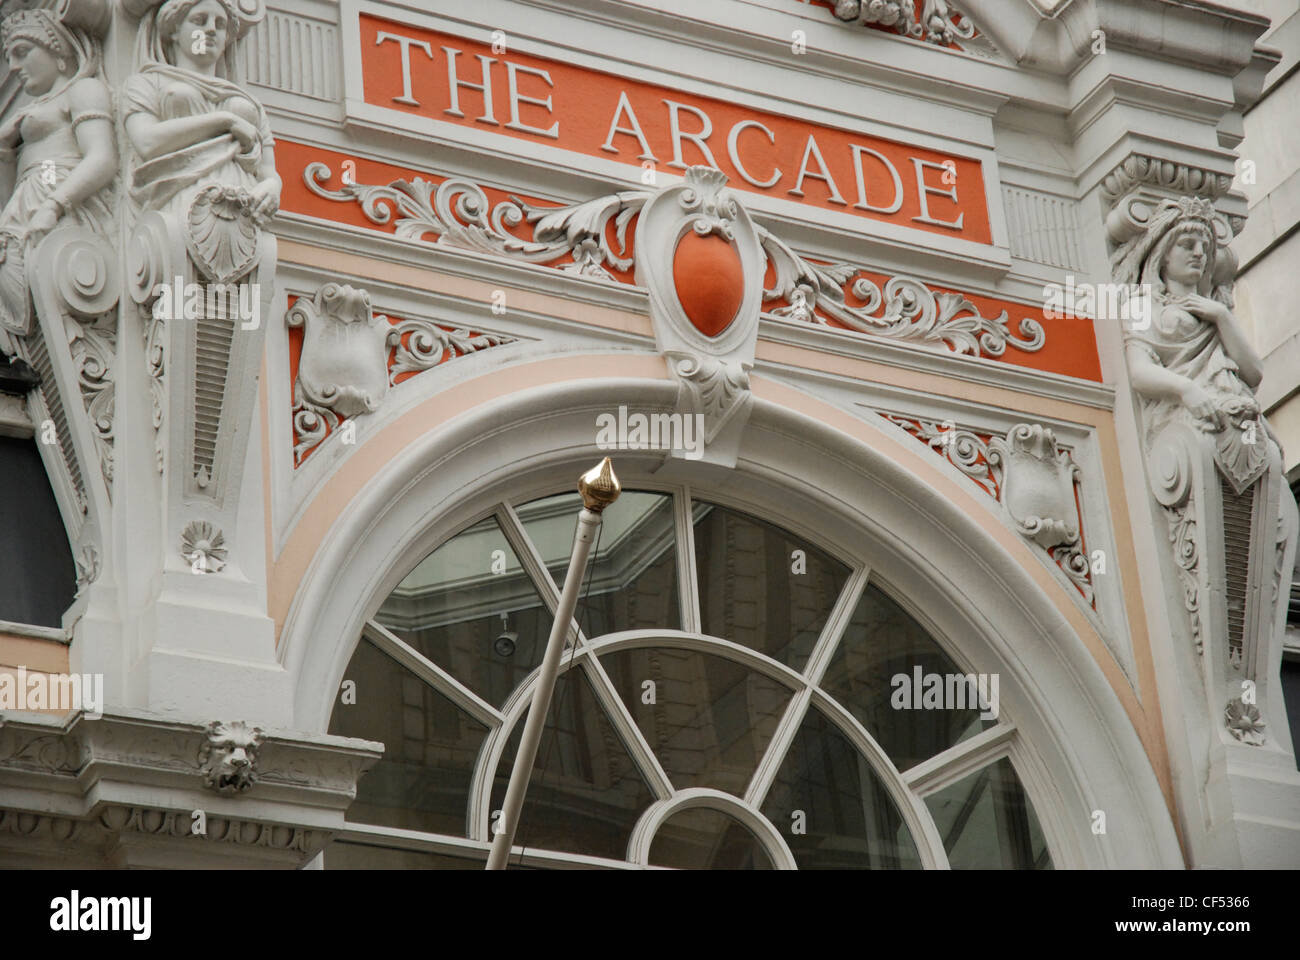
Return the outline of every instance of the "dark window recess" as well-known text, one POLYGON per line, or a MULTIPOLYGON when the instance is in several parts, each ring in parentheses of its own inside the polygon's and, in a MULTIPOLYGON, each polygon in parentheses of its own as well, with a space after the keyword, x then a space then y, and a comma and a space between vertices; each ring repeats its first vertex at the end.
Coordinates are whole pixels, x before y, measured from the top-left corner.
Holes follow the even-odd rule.
POLYGON ((42 461, 34 440, 0 437, 0 540, 5 546, 0 551, 0 620, 52 627, 61 627, 62 615, 71 603, 76 592, 75 567, 64 526, 42 461))
POLYGON ((1285 707, 1287 712, 1293 747, 1297 757, 1297 769, 1300 769, 1300 661, 1284 659, 1281 665, 1280 677, 1285 707))

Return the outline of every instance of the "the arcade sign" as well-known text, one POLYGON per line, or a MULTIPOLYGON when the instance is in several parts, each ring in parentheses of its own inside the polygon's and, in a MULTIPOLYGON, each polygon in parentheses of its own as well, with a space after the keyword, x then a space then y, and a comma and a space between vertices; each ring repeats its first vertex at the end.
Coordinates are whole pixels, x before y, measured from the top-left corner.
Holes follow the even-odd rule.
POLYGON ((738 189, 986 244, 992 243, 981 162, 977 160, 785 117, 616 76, 559 61, 521 54, 506 45, 479 42, 361 13, 358 20, 364 103, 591 156, 676 171, 701 162, 721 169, 738 189))

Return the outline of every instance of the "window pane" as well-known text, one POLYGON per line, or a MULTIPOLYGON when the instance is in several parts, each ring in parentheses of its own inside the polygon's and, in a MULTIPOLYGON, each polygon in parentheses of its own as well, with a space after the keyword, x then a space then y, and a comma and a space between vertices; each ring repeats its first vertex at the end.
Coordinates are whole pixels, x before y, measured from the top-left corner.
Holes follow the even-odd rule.
POLYGON ((746 828, 727 814, 707 808, 693 808, 674 815, 661 825, 654 838, 649 859, 650 865, 687 869, 718 869, 723 870, 752 869, 767 870, 774 869, 771 860, 754 835, 746 828))
POLYGON ((809 711, 761 809, 787 840, 799 869, 919 869, 920 861, 913 841, 894 803, 868 763, 829 720, 814 709, 809 711), (805 833, 795 832, 801 825, 805 833))
POLYGON ((385 743, 384 757, 359 780, 357 798, 347 810, 346 819, 373 824, 465 836, 468 799, 474 764, 488 729, 364 639, 358 646, 344 676, 355 683, 356 704, 336 703, 328 731, 332 734, 378 741, 385 743))
POLYGON ((1052 869, 1052 862, 1038 820, 1009 759, 1005 758, 927 797, 926 802, 934 819, 953 869, 1052 869))
POLYGON ((675 788, 710 787, 742 796, 766 749, 792 692, 770 678, 723 658, 680 649, 647 648, 604 654, 599 658, 645 738, 658 757, 675 788))
POLYGON ((324 867, 328 870, 417 870, 426 869, 449 870, 484 870, 487 858, 477 859, 432 852, 397 849, 343 841, 333 841, 325 848, 324 867))
POLYGON ((694 532, 703 632, 746 645, 798 670, 802 670, 850 572, 849 568, 809 543, 765 521, 717 505, 697 504, 694 532))
MULTIPOLYGON (((588 638, 630 629, 651 628, 681 629, 672 496, 625 490, 614 504, 604 512, 598 550, 593 550, 575 617, 588 638)), ((581 498, 577 493, 564 493, 523 504, 516 509, 522 525, 544 560, 557 587, 562 587, 568 568, 581 498)))
POLYGON ((971 703, 968 685, 955 683, 959 669, 922 626, 879 588, 868 584, 820 684, 825 691, 845 706, 877 741, 900 770, 904 770, 995 724, 995 720, 981 721, 979 708, 957 708, 946 701, 937 709, 924 709, 925 675, 936 674, 944 679, 944 692, 948 690, 947 677, 953 677, 952 691, 971 703), (892 698, 895 690, 904 691, 901 681, 896 687, 891 682, 896 675, 907 678, 909 694, 920 668, 923 683, 915 697, 892 698), (895 710, 894 702, 904 705, 895 710))
POLYGON ((450 539, 419 564, 386 599, 375 619, 490 703, 501 707, 512 691, 540 664, 553 619, 494 518, 487 518, 450 539))
MULTIPOLYGON (((559 676, 514 840, 515 845, 625 859, 631 831, 643 811, 654 798, 599 703, 581 667, 559 676)), ((524 724, 522 718, 516 725, 497 770, 492 797, 493 812, 501 808, 524 724)))

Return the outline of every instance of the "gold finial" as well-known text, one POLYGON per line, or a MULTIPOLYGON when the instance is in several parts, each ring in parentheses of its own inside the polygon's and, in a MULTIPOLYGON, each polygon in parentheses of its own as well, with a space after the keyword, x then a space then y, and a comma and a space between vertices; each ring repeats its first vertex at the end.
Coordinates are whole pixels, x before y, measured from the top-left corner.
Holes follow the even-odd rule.
POLYGON ((579 480, 578 489, 583 499, 585 507, 595 513, 601 513, 603 509, 615 501, 621 493, 621 486, 613 471, 610 459, 606 457, 597 465, 582 475, 579 480))

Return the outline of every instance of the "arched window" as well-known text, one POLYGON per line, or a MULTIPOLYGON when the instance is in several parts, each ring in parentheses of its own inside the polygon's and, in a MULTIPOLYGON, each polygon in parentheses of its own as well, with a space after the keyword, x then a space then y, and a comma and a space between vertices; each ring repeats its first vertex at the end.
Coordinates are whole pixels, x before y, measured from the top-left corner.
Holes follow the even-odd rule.
MULTIPOLYGON (((534 769, 509 865, 713 868, 790 868, 1051 867, 1048 845, 1008 754, 1015 727, 996 710, 996 688, 965 670, 864 564, 733 506, 667 487, 627 491, 604 516, 534 769)), ((503 503, 444 542, 405 576, 363 630, 332 715, 330 733, 385 742, 385 757, 361 780, 347 828, 326 851, 325 867, 482 868, 504 793, 571 547, 579 497, 564 493, 520 503, 503 503)))

